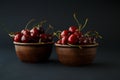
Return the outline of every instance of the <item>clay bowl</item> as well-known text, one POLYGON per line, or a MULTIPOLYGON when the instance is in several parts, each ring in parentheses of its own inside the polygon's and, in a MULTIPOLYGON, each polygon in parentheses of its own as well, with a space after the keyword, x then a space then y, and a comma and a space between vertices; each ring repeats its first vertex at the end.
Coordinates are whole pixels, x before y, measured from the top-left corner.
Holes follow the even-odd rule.
POLYGON ((14 42, 16 54, 19 59, 23 62, 35 63, 38 62, 44 62, 48 61, 49 58, 51 54, 52 50, 53 42, 49 43, 39 44, 41 43, 24 43, 14 42))
POLYGON ((98 44, 98 43, 90 45, 80 45, 80 47, 73 45, 66 45, 56 44, 55 42, 57 57, 58 55, 58 59, 62 64, 70 66, 77 66, 86 65, 87 63, 87 65, 92 63, 94 60, 96 56, 96 51, 98 44))

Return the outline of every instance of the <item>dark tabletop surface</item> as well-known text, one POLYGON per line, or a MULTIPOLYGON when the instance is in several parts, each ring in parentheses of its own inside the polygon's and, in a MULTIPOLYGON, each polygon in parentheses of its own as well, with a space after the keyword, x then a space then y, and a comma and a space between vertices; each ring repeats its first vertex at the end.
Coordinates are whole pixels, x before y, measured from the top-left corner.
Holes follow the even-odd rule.
POLYGON ((116 50, 112 50, 114 51, 98 48, 97 53, 97 55, 95 61, 94 60, 93 64, 84 66, 76 67, 72 67, 63 65, 57 60, 57 56, 55 52, 54 47, 53 49, 52 56, 51 54, 49 62, 45 63, 35 63, 37 64, 25 63, 21 62, 17 57, 15 53, 14 48, 10 48, 12 49, 4 49, 0 50, 0 80, 120 80, 120 60, 119 56, 120 56, 119 52, 116 50))

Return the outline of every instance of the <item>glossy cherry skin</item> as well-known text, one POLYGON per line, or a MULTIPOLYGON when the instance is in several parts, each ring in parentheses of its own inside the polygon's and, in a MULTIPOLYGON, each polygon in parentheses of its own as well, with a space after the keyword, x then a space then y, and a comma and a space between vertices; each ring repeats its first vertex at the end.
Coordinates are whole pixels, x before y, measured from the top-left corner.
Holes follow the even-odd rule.
POLYGON ((94 37, 87 37, 88 42, 89 44, 93 44, 96 43, 96 38, 94 37))
POLYGON ((47 42, 47 34, 40 34, 40 38, 41 42, 47 42))
POLYGON ((41 42, 52 42, 53 38, 54 37, 50 34, 40 34, 40 38, 41 42))
POLYGON ((31 40, 32 39, 30 35, 22 35, 21 40, 21 42, 25 43, 29 43, 31 40))
POLYGON ((89 39, 87 37, 83 36, 84 37, 80 37, 79 40, 79 44, 82 45, 89 44, 89 39))
POLYGON ((71 33, 67 30, 63 30, 60 35, 61 38, 65 36, 69 36, 70 34, 71 33))
POLYGON ((70 26, 69 29, 70 32, 73 33, 76 31, 78 31, 78 27, 74 26, 70 26))
POLYGON ((57 41, 57 44, 61 44, 62 40, 61 39, 57 41))
POLYGON ((78 37, 76 38, 80 38, 82 36, 82 32, 78 31, 75 31, 74 34, 78 37))
POLYGON ((39 37, 40 34, 38 29, 35 27, 30 30, 30 35, 33 37, 39 37))
POLYGON ((51 34, 47 34, 47 40, 48 42, 52 42, 53 40, 53 36, 51 34))
POLYGON ((24 35, 30 35, 30 30, 26 29, 24 29, 20 32, 24 35))
POLYGON ((76 35, 75 34, 71 34, 68 39, 68 43, 70 44, 74 44, 73 45, 77 43, 78 41, 78 39, 76 35))
POLYGON ((43 27, 37 27, 37 29, 38 29, 40 34, 46 33, 45 32, 43 27))
POLYGON ((17 42, 21 42, 22 33, 21 35, 21 33, 17 33, 14 37, 14 41, 17 42))
POLYGON ((61 42, 61 44, 67 44, 68 40, 68 38, 69 37, 66 36, 62 37, 61 42))

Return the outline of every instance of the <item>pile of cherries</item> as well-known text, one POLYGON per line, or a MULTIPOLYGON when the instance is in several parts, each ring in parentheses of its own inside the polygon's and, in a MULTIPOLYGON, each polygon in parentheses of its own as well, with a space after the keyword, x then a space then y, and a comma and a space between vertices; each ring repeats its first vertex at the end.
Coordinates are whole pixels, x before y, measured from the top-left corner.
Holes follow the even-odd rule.
POLYGON ((28 43, 37 43, 44 42, 45 43, 54 41, 53 40, 53 35, 51 34, 46 33, 43 27, 42 27, 38 25, 39 26, 36 26, 31 29, 24 29, 18 32, 16 32, 12 34, 9 35, 12 36, 12 37, 14 41, 15 42, 28 43))
POLYGON ((68 45, 88 45, 97 43, 96 40, 96 38, 102 38, 99 34, 98 32, 94 31, 88 31, 85 33, 84 34, 81 32, 82 30, 86 25, 88 21, 88 19, 87 17, 84 24, 80 24, 80 23, 77 18, 75 13, 74 12, 73 16, 78 25, 79 26, 69 26, 69 28, 67 30, 59 31, 59 35, 57 32, 56 34, 59 40, 56 42, 57 44, 68 45))
POLYGON ((96 38, 97 37, 93 36, 88 35, 90 36, 82 35, 84 34, 80 31, 79 31, 78 27, 74 26, 70 26, 68 30, 64 30, 60 33, 59 37, 59 41, 58 39, 57 44, 61 44, 65 45, 66 44, 79 45, 92 44, 96 43, 96 38))

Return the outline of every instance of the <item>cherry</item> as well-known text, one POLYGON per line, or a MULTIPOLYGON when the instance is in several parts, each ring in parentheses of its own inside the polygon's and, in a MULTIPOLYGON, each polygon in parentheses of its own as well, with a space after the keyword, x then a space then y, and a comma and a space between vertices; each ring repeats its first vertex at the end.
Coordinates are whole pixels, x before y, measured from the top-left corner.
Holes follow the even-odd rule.
POLYGON ((21 40, 21 42, 25 43, 29 43, 31 40, 31 36, 27 35, 22 35, 21 40))
POLYGON ((45 33, 44 28, 40 27, 37 27, 37 29, 38 29, 40 34, 41 34, 45 33))
POLYGON ((68 43, 71 44, 76 44, 78 41, 78 39, 76 35, 75 34, 71 34, 68 39, 68 43))
POLYGON ((83 43, 84 44, 89 44, 89 40, 86 38, 84 38, 83 43))
POLYGON ((85 37, 80 37, 79 40, 79 44, 83 44, 81 45, 88 44, 92 44, 96 43, 96 38, 94 37, 88 36, 90 37, 87 36, 83 36, 85 37))
POLYGON ((84 44, 84 37, 80 37, 79 40, 79 44, 84 44))
POLYGON ((52 42, 53 38, 54 37, 50 34, 47 34, 47 40, 48 42, 52 42))
POLYGON ((62 37, 61 42, 61 44, 67 44, 68 40, 68 38, 69 37, 66 36, 62 37))
POLYGON ((96 43, 96 38, 94 37, 89 37, 88 40, 89 38, 89 43, 96 43))
POLYGON ((42 42, 52 42, 53 38, 54 37, 50 34, 40 34, 41 43, 42 42))
POLYGON ((57 41, 57 44, 61 44, 62 40, 61 39, 57 41))
POLYGON ((96 43, 96 38, 94 36, 92 39, 92 43, 96 43))
POLYGON ((78 31, 78 28, 75 26, 70 26, 69 29, 70 32, 73 33, 76 31, 78 31))
POLYGON ((89 41, 89 38, 88 38, 84 36, 82 37, 80 37, 79 40, 79 44, 83 45, 91 43, 89 41))
MULTIPOLYGON (((24 29, 19 32, 13 32, 12 34, 12 32, 8 35, 11 37, 12 37, 15 42, 29 43, 33 43, 46 42, 52 42, 53 40, 53 35, 49 34, 45 34, 47 33, 45 32, 43 26, 42 28, 42 24, 46 22, 46 21, 39 22, 41 23, 37 25, 39 26, 35 26, 30 30, 31 29, 27 29, 28 25, 33 21, 35 20, 33 19, 31 20, 27 23, 27 24, 24 29)), ((49 24, 49 28, 52 28, 51 24, 50 26, 49 24)), ((48 32, 48 29, 47 30, 48 32)))
POLYGON ((21 33, 17 33, 14 37, 14 41, 17 42, 21 42, 22 33, 21 35, 21 33))
POLYGON ((30 30, 28 29, 24 29, 20 32, 24 35, 30 35, 30 30))
POLYGON ((39 33, 40 34, 38 29, 35 27, 30 30, 30 35, 33 37, 39 37, 39 33))
POLYGON ((40 38, 41 42, 47 42, 47 34, 40 34, 40 38))
POLYGON ((82 32, 78 31, 75 31, 74 34, 78 37, 76 38, 80 38, 82 36, 82 32))
POLYGON ((69 36, 70 34, 71 33, 67 30, 63 30, 60 35, 61 38, 65 36, 69 36))

